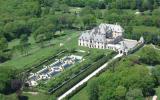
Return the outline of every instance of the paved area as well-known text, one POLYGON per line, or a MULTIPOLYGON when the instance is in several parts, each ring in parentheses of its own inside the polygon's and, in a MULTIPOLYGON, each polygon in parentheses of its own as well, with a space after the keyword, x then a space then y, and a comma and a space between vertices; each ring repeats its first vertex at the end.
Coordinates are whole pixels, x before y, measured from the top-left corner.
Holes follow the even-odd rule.
POLYGON ((123 41, 129 50, 130 49, 131 49, 135 47, 138 43, 138 41, 137 40, 125 39, 123 40, 125 41, 123 41))
POLYGON ((108 66, 106 65, 110 64, 108 63, 114 60, 119 57, 124 56, 121 54, 117 54, 117 55, 103 65, 96 70, 92 73, 82 80, 77 84, 70 89, 62 95, 59 97, 58 96, 58 100, 61 100, 71 93, 73 93, 71 92, 77 89, 75 88, 77 88, 85 83, 90 79, 100 72, 102 70, 108 66))

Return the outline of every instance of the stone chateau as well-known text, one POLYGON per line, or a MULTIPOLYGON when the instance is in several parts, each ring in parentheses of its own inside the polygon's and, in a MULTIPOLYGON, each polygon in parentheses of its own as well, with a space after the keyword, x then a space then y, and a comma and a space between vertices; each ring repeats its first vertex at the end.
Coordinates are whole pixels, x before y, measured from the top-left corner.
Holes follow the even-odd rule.
POLYGON ((135 40, 124 39, 123 36, 124 30, 120 25, 116 24, 109 24, 104 23, 100 24, 100 25, 96 27, 91 30, 87 30, 81 33, 80 38, 79 36, 78 44, 79 46, 83 46, 91 48, 108 49, 110 49, 120 53, 124 53, 127 54, 129 50, 133 48, 137 45, 145 43, 144 42, 144 40, 142 36, 139 41, 135 40))

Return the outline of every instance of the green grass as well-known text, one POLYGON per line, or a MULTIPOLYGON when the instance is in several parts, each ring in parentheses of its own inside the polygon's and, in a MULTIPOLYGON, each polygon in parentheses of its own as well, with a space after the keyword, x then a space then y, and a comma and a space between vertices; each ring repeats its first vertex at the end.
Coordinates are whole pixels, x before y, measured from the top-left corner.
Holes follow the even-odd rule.
POLYGON ((83 89, 76 94, 71 98, 69 99, 72 100, 89 100, 87 89, 85 86, 83 89))
MULTIPOLYGON (((27 99, 23 99, 26 100, 49 100, 47 99, 51 96, 49 95, 47 95, 43 93, 33 94, 27 93, 23 93, 22 96, 26 97, 24 98, 29 98, 27 99)), ((18 100, 16 96, 16 94, 13 94, 9 95, 5 95, 5 100, 18 100)))
POLYGON ((54 54, 54 52, 58 49, 55 49, 59 46, 54 45, 56 46, 53 46, 45 48, 42 49, 37 51, 38 52, 34 52, 33 54, 23 57, 25 56, 17 58, 16 58, 8 61, 0 65, 5 66, 12 66, 18 69, 24 68, 24 66, 28 66, 28 68, 30 64, 31 65, 35 63, 36 62, 41 61, 39 60, 44 59, 54 54))
POLYGON ((160 99, 160 86, 154 90, 156 90, 156 94, 160 99))
MULTIPOLYGON (((60 52, 59 49, 60 48, 59 44, 62 43, 68 44, 68 43, 70 44, 68 40, 69 37, 71 39, 76 37, 78 36, 77 32, 73 31, 64 31, 64 35, 62 36, 56 37, 58 38, 54 38, 51 40, 51 44, 56 44, 54 45, 48 46, 44 48, 38 48, 40 47, 36 45, 33 39, 33 37, 30 37, 29 40, 30 44, 31 42, 32 49, 30 51, 30 55, 26 56, 23 56, 18 53, 19 54, 14 53, 12 59, 7 61, 4 63, 0 64, 0 66, 10 66, 14 67, 18 69, 24 69, 24 66, 30 67, 32 65, 39 62, 39 61, 54 55, 55 53, 60 52)), ((11 48, 16 45, 17 45, 19 40, 17 40, 19 39, 15 40, 10 43, 9 42, 9 47, 11 48)), ((76 41, 75 39, 74 41, 76 41)), ((76 45, 75 43, 74 45, 76 45)))
POLYGON ((146 32, 155 33, 159 33, 160 35, 160 29, 156 27, 142 26, 134 26, 133 29, 133 33, 142 33, 146 32))

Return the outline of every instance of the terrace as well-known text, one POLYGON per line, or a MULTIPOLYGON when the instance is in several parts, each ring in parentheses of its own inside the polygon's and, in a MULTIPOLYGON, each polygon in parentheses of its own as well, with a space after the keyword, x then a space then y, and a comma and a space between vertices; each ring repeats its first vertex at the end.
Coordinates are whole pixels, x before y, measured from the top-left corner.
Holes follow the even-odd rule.
POLYGON ((28 86, 36 86, 38 85, 38 81, 43 80, 48 80, 57 74, 63 71, 64 71, 64 69, 68 68, 75 64, 76 63, 81 61, 82 60, 82 56, 72 55, 68 56, 66 56, 60 59, 58 59, 54 62, 51 64, 47 66, 44 66, 44 68, 35 73, 30 73, 30 77, 29 75, 27 83, 30 85, 28 86))

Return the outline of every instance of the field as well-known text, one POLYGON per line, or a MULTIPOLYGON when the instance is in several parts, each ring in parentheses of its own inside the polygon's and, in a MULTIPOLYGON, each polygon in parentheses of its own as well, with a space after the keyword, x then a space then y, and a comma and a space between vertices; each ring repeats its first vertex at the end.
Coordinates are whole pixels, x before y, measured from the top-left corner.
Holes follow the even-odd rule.
MULTIPOLYGON (((59 52, 60 48, 63 48, 58 44, 62 43, 66 43, 67 45, 68 41, 69 43, 68 38, 74 38, 78 36, 78 33, 71 31, 65 31, 64 34, 64 36, 60 36, 51 40, 51 46, 48 46, 44 48, 41 48, 37 46, 31 36, 30 39, 31 47, 30 54, 27 56, 23 56, 18 53, 19 54, 14 54, 11 60, 8 61, 4 63, 0 64, 0 66, 10 66, 14 67, 18 69, 22 69, 27 68, 36 63, 37 63, 42 60, 51 56, 52 56, 58 52, 59 52)), ((14 40, 13 42, 9 43, 9 48, 11 48, 19 42, 19 40, 14 40)))

